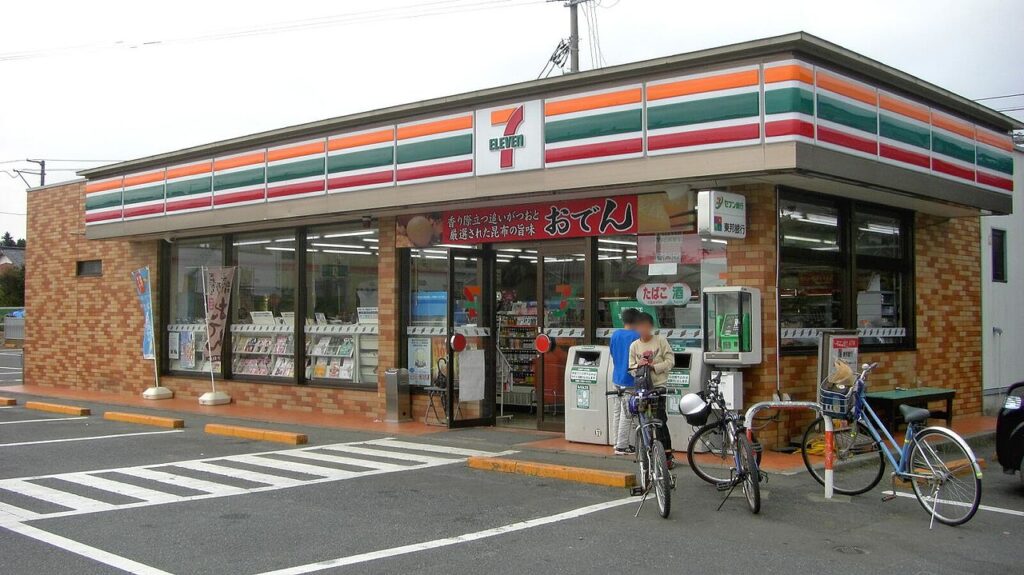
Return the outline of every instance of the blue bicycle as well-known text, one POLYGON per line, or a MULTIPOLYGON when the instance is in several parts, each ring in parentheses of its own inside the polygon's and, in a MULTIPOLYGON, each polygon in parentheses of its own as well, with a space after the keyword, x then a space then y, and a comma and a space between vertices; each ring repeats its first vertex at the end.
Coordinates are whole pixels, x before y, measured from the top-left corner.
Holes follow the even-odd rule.
POLYGON ((892 489, 883 500, 891 500, 897 496, 897 480, 910 484, 916 498, 933 519, 949 525, 959 525, 971 520, 980 504, 982 472, 971 449, 961 437, 949 429, 940 426, 924 427, 930 410, 903 405, 899 409, 908 426, 902 446, 898 444, 866 401, 867 376, 878 364, 864 365, 852 386, 821 382, 820 399, 823 414, 833 418, 835 429, 830 453, 825 439, 824 421, 821 416, 807 428, 803 437, 803 460, 808 471, 822 486, 825 482, 822 459, 813 459, 818 455, 833 457, 834 492, 849 495, 862 494, 872 489, 881 481, 887 460, 893 468, 892 489))

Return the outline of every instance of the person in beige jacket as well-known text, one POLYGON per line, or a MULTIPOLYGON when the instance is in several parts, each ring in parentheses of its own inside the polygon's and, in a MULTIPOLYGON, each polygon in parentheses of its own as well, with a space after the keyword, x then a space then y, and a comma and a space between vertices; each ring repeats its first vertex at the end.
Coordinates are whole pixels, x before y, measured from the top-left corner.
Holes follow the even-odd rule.
MULTIPOLYGON (((674 355, 668 342, 664 336, 654 334, 654 320, 651 314, 644 312, 639 315, 634 328, 640 337, 630 345, 629 363, 630 371, 642 366, 651 366, 651 379, 653 387, 658 387, 667 385, 669 371, 674 367, 675 361, 674 355)), ((663 425, 658 428, 657 437, 661 442, 666 452, 670 469, 674 466, 671 438, 667 425, 666 397, 662 395, 659 399, 656 411, 656 417, 662 421, 663 425)))

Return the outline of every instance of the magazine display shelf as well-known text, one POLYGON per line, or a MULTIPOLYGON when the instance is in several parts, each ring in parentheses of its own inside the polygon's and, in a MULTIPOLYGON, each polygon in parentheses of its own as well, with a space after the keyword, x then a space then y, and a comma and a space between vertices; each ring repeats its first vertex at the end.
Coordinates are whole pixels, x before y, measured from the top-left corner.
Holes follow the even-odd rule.
MULTIPOLYGON (((169 370, 174 371, 209 373, 212 368, 206 351, 206 327, 204 323, 192 323, 190 324, 171 324, 167 325, 168 339, 168 348, 169 370)), ((215 361, 213 367, 215 371, 219 371, 219 361, 215 361)))
POLYGON ((309 325, 305 326, 307 363, 306 370, 306 378, 313 383, 356 383, 365 384, 376 383, 377 379, 379 340, 378 324, 349 324, 347 325, 309 325))
POLYGON ((282 378, 294 378, 294 328, 289 325, 271 325, 239 324, 231 326, 232 338, 232 370, 235 375, 282 378))

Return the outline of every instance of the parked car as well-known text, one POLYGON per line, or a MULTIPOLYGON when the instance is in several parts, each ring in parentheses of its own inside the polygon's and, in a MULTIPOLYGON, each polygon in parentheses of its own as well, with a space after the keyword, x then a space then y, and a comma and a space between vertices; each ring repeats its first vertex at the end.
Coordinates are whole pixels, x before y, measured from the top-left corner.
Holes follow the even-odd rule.
POLYGON ((1020 472, 1022 482, 1024 482, 1024 381, 1013 384, 1008 390, 1007 396, 1003 407, 998 414, 996 432, 996 457, 1006 473, 1020 472))

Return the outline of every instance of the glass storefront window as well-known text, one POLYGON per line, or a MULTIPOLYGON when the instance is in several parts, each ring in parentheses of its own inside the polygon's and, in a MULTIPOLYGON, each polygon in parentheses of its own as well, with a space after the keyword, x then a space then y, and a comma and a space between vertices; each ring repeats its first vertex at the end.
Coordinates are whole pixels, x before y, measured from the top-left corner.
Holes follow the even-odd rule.
MULTIPOLYGON (((891 328, 903 326, 903 274, 897 271, 857 268, 856 290, 857 327, 862 328, 891 328)), ((862 343, 889 343, 901 339, 886 337, 869 337, 862 339, 862 343)))
POLYGON ((378 294, 378 230, 357 225, 312 227, 307 231, 306 254, 306 376, 311 382, 323 384, 348 383, 377 384, 378 331, 377 316, 378 294))
POLYGON ((175 371, 209 373, 211 366, 216 374, 221 372, 220 358, 208 358, 206 350, 205 312, 201 269, 205 266, 222 266, 224 258, 224 244, 221 237, 179 239, 171 245, 169 268, 169 323, 167 327, 167 354, 170 370, 175 371))
MULTIPOLYGON (((841 289, 842 281, 842 270, 833 266, 783 262, 781 267, 779 289, 781 318, 780 324, 783 334, 787 334, 787 330, 793 328, 835 328, 843 326, 841 289)), ((782 342, 783 346, 816 346, 818 338, 816 333, 801 334, 795 331, 798 337, 783 338, 782 342)))
POLYGON ((432 249, 411 249, 409 255, 408 300, 405 307, 408 318, 406 329, 408 361, 410 372, 410 385, 430 386, 439 373, 446 373, 448 353, 447 346, 447 324, 449 281, 448 251, 442 248, 432 249))
POLYGON ((780 204, 779 229, 781 246, 825 252, 838 252, 840 248, 839 243, 839 210, 836 206, 806 202, 785 200, 780 204))
POLYGON ((232 339, 232 370, 235 375, 280 378, 294 378, 294 337, 296 285, 296 239, 294 230, 239 234, 234 238, 233 247, 237 268, 234 293, 232 300, 233 319, 231 331, 232 339))
POLYGON ((902 254, 901 231, 901 220, 896 217, 858 211, 855 215, 855 242, 857 255, 900 258, 902 254))

